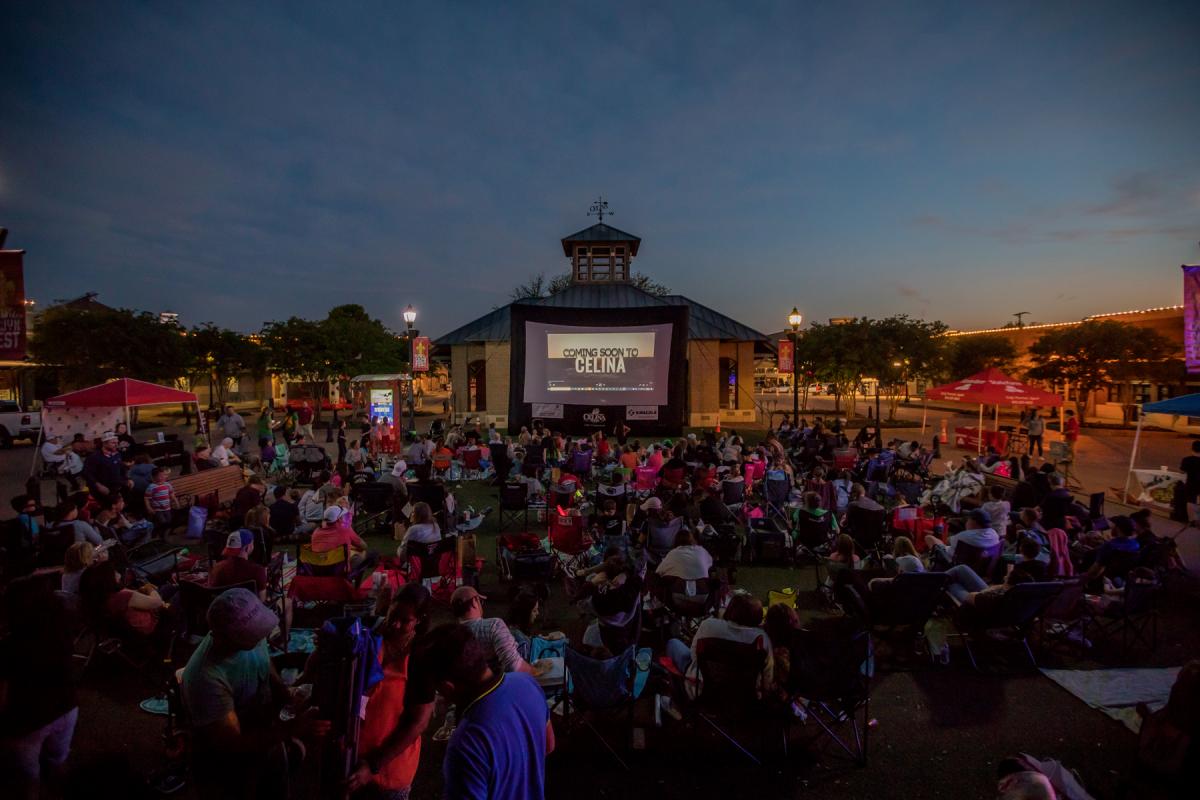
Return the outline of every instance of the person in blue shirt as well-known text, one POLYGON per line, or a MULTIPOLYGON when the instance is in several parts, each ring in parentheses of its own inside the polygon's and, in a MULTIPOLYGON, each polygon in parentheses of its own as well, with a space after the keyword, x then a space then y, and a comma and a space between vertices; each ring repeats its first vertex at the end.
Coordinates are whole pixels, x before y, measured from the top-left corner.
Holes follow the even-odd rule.
POLYGON ((1112 538, 1106 541, 1095 551, 1094 560, 1087 572, 1087 581, 1091 582, 1105 576, 1112 580, 1124 579, 1126 572, 1134 566, 1135 559, 1131 557, 1139 552, 1139 544, 1136 538, 1133 522, 1129 517, 1122 515, 1111 517, 1112 538))
POLYGON ((484 650, 466 625, 444 624, 417 642, 410 664, 410 685, 430 685, 460 709, 457 726, 449 741, 443 767, 447 800, 544 800, 545 757, 554 749, 554 735, 543 690, 532 676, 521 673, 495 673, 488 664, 484 650))

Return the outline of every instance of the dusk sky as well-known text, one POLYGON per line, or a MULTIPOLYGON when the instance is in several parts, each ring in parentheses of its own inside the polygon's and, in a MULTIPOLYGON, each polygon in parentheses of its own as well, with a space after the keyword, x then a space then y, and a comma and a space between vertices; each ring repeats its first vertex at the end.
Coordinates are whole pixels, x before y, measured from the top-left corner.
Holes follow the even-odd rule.
POLYGON ((509 289, 536 272, 565 272, 559 238, 589 225, 588 204, 602 193, 616 212, 610 223, 644 239, 634 269, 765 332, 780 330, 793 304, 810 319, 905 312, 962 328, 1002 325, 1018 310, 1041 322, 1181 302, 1180 263, 1200 261, 1200 8, 1196 2, 870 3, 421 3, 77 3, 5 3, 0 31, 0 225, 11 229, 7 246, 26 249, 26 293, 43 304, 95 290, 108 305, 180 312, 184 325, 211 321, 246 331, 290 315, 321 317, 333 304, 360 303, 398 330, 405 305, 417 307, 421 331, 437 336, 507 301, 509 289))

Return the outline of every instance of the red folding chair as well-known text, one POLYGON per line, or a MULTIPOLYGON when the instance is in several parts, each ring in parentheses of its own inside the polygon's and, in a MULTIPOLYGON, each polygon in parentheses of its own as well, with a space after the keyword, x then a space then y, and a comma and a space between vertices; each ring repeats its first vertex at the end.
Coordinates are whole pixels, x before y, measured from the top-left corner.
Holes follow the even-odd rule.
POLYGON ((559 514, 551 510, 548 533, 552 552, 569 557, 575 556, 590 548, 591 542, 586 540, 585 518, 578 514, 559 514))
POLYGON ((852 470, 856 468, 859 456, 857 449, 853 448, 837 449, 834 452, 833 466, 835 470, 852 470))
POLYGON ((638 466, 635 471, 635 491, 648 493, 653 491, 657 485, 657 472, 654 468, 645 466, 638 466))
POLYGON ((461 452, 464 471, 468 479, 472 479, 472 473, 476 478, 481 471, 482 449, 466 449, 461 452))

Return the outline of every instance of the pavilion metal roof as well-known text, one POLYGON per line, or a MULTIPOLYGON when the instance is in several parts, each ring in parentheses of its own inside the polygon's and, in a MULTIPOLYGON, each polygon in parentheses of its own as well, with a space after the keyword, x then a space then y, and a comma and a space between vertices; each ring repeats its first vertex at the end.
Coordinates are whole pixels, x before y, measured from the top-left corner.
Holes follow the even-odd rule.
MULTIPOLYGON (((684 304, 689 307, 689 339, 766 342, 767 336, 706 306, 681 295, 656 296, 629 283, 615 282, 611 283, 575 283, 563 291, 545 298, 516 301, 522 304, 539 305, 561 308, 580 308, 621 310, 684 304)), ((446 334, 434 341, 434 345, 439 347, 472 342, 497 342, 510 340, 510 304, 495 310, 446 334)))

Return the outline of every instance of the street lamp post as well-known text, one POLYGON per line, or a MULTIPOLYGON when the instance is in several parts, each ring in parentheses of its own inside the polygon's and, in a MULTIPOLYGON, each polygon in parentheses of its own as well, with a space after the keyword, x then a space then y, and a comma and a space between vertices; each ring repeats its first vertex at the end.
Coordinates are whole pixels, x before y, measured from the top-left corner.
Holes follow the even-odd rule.
POLYGON ((410 365, 408 401, 409 409, 409 422, 408 431, 411 433, 415 431, 415 388, 414 384, 415 374, 413 367, 413 350, 412 350, 416 312, 410 303, 402 314, 406 325, 406 335, 409 347, 410 365))
POLYGON ((795 305, 787 318, 791 329, 790 336, 792 344, 792 368, 793 402, 792 424, 793 430, 799 424, 798 346, 798 334, 803 318, 795 305))

